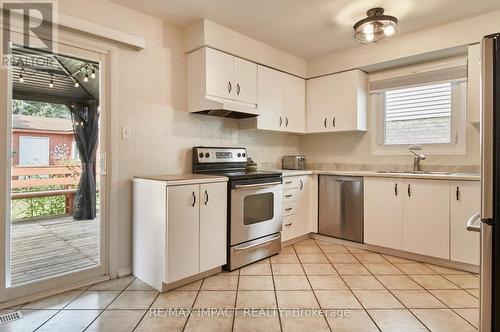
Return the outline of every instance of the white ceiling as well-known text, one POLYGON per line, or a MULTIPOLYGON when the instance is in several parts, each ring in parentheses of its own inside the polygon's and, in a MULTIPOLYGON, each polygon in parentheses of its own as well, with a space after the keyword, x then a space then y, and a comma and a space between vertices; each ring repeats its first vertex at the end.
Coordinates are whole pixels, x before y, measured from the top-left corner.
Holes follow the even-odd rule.
POLYGON ((496 0, 140 0, 112 0, 112 1, 142 12, 164 19, 178 25, 185 26, 199 18, 205 18, 298 56, 306 58, 313 58, 333 51, 358 45, 353 38, 352 24, 364 17, 366 10, 378 6, 385 7, 386 14, 396 16, 399 20, 398 31, 400 35, 484 13, 500 9, 500 1, 496 0))

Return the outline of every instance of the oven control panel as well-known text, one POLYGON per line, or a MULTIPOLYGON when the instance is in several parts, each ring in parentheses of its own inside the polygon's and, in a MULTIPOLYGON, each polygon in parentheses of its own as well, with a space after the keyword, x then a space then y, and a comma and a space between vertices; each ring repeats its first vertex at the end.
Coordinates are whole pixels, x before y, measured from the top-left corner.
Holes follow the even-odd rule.
POLYGON ((236 163, 247 162, 247 153, 245 148, 223 148, 201 147, 194 147, 193 150, 193 157, 194 155, 198 164, 207 163, 236 163))

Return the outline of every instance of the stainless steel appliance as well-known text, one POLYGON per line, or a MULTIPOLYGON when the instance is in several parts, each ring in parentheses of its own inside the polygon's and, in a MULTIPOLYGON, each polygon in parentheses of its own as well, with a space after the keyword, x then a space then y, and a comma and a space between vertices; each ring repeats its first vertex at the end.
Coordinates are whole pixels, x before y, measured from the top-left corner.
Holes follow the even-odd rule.
POLYGON ((232 270, 278 253, 281 249, 282 207, 282 178, 280 172, 253 171, 246 171, 247 153, 245 148, 193 147, 193 173, 198 173, 224 175, 229 178, 228 189, 228 262, 225 268, 232 270))
POLYGON ((282 159, 282 169, 299 170, 305 170, 306 166, 306 163, 305 156, 301 155, 292 155, 288 156, 284 156, 282 159))
MULTIPOLYGON (((500 331, 500 224, 500 192, 499 187, 500 165, 500 41, 500 34, 494 34, 482 38, 482 55, 481 59, 482 69, 481 79, 482 99, 481 130, 481 209, 480 214, 481 250, 480 273, 480 331, 484 332, 495 331, 500 331)), ((474 215, 468 225, 474 224, 474 215)))
POLYGON ((363 177, 319 175, 319 234, 327 235, 358 242, 363 242, 363 177))

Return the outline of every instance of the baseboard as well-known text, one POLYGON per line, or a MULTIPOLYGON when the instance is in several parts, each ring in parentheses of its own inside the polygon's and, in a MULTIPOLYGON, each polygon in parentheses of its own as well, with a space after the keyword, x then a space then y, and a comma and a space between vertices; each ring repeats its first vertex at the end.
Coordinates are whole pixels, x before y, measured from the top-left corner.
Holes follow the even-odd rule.
POLYGON ((162 289, 162 293, 163 292, 189 284, 193 282, 210 276, 218 273, 222 271, 222 267, 218 267, 195 275, 194 275, 181 280, 176 281, 168 284, 163 283, 162 289))
POLYGON ((133 274, 132 273, 132 267, 128 267, 120 269, 117 272, 117 277, 119 278, 133 274))
POLYGON ((361 243, 340 239, 333 237, 317 234, 311 234, 312 238, 323 241, 338 244, 347 245, 349 246, 372 251, 388 255, 395 256, 417 261, 441 266, 453 269, 461 270, 473 273, 479 273, 479 266, 465 263, 457 262, 449 260, 412 253, 399 250, 361 243))
POLYGON ((283 242, 281 244, 282 248, 283 247, 294 244, 307 239, 311 238, 311 234, 313 233, 309 233, 283 242))

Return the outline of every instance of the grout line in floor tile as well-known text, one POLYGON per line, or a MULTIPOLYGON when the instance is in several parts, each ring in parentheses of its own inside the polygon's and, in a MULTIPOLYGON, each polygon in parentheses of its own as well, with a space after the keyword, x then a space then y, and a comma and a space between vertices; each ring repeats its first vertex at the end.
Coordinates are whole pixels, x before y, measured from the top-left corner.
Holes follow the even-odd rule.
MULTIPOLYGON (((316 300, 320 309, 323 314, 323 317, 330 331, 333 331, 332 326, 331 328, 330 324, 326 318, 326 316, 324 313, 324 311, 320 303, 309 279, 309 277, 305 272, 302 261, 301 261, 299 257, 299 263, 302 269, 310 287, 314 297, 315 297, 316 300)), ((320 247, 315 243, 316 245, 324 256, 326 257, 326 256, 320 247)), ((294 251, 297 255, 298 257, 298 254, 296 250, 294 245, 292 245, 292 247, 294 251)))
POLYGON ((159 296, 162 293, 158 292, 155 297, 146 310, 134 327, 132 330, 133 331, 135 331, 139 325, 143 320, 145 316, 148 312, 153 304, 159 296))
POLYGON ((238 297, 240 280, 241 273, 241 269, 239 267, 238 272, 238 276, 236 289, 235 300, 234 299, 233 313, 231 329, 231 331, 234 331, 234 327, 236 315, 236 311, 238 297))
MULTIPOLYGON (((279 310, 280 309, 279 306, 277 297, 276 284, 275 286, 274 274, 273 265, 270 259, 269 261, 271 272, 272 279, 273 283, 273 287, 276 304, 276 308, 278 311, 278 317, 280 329, 281 332, 283 332, 281 317, 279 310)), ((300 263, 300 260, 299 261, 300 263)))
POLYGON ((85 327, 82 331, 82 332, 85 331, 99 318, 108 308, 125 290, 136 278, 134 275, 132 279, 115 297, 114 297, 112 301, 109 302, 107 306, 104 307, 106 308, 101 309, 96 309, 102 311, 85 327))
MULTIPOLYGON (((201 283, 197 291, 197 293, 193 302, 190 308, 191 309, 193 309, 194 305, 196 302, 199 295, 201 291, 206 278, 203 278, 201 281, 201 283)), ((189 319, 191 318, 191 314, 189 314, 189 315, 184 323, 182 330, 182 332, 184 332, 188 323, 189 319)))

